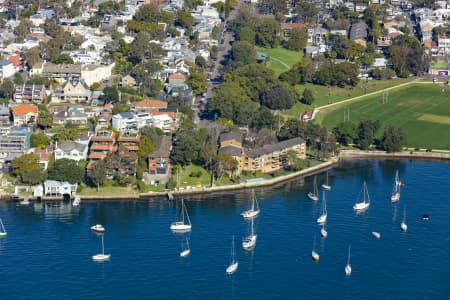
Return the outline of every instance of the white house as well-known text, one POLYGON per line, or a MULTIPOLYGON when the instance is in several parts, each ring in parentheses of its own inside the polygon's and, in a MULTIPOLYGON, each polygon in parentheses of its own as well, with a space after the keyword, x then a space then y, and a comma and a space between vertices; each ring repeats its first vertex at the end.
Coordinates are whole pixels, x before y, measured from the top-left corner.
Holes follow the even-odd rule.
POLYGON ((112 70, 114 67, 115 63, 113 63, 109 65, 84 65, 81 69, 81 78, 85 81, 88 86, 90 86, 94 83, 109 79, 110 78, 112 74, 112 70))
POLYGON ((85 144, 79 143, 72 141, 67 140, 69 141, 64 141, 56 142, 54 154, 55 156, 55 160, 63 159, 64 158, 79 161, 87 158, 88 148, 89 147, 85 144))
POLYGON ((0 60, 0 79, 3 80, 1 79, 12 77, 17 71, 13 64, 10 61, 6 60, 0 60))
POLYGON ((46 180, 43 185, 44 187, 44 191, 43 191, 45 196, 55 196, 72 195, 76 193, 77 188, 77 184, 72 184, 68 182, 63 182, 51 180, 46 180))
POLYGON ((171 132, 174 128, 175 122, 169 115, 165 114, 160 114, 162 115, 157 115, 153 116, 153 126, 159 128, 165 132, 171 132))
POLYGON ((120 131, 137 130, 138 128, 136 117, 133 113, 127 112, 123 112, 112 116, 112 127, 115 129, 120 131))

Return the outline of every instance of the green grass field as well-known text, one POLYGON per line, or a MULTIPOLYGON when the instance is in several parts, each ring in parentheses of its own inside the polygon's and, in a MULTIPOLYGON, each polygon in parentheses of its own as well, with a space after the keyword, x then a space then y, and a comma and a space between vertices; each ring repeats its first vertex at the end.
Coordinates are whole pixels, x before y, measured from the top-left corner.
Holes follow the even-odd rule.
POLYGON ((344 112, 345 108, 350 110, 350 120, 355 122, 364 119, 380 120, 383 125, 390 124, 400 127, 404 130, 407 136, 407 146, 414 148, 437 149, 450 150, 450 88, 446 87, 442 92, 442 85, 423 84, 405 87, 390 91, 388 97, 388 103, 382 105, 382 95, 380 94, 359 99, 354 102, 340 105, 322 110, 320 119, 323 125, 330 129, 334 128, 337 124, 343 121, 344 112))
POLYGON ((296 63, 300 62, 303 56, 303 52, 299 51, 301 52, 286 49, 281 47, 273 48, 266 48, 256 47, 257 51, 265 53, 269 59, 267 63, 267 67, 271 69, 275 72, 276 76, 278 76, 282 73, 288 70, 296 63))
POLYGON ((410 81, 414 80, 416 78, 395 78, 397 79, 383 80, 371 80, 366 83, 360 82, 356 87, 352 88, 327 87, 310 83, 303 85, 297 85, 296 88, 301 95, 306 87, 312 89, 315 100, 312 106, 305 105, 299 102, 296 103, 291 109, 283 111, 283 114, 293 116, 297 116, 305 111, 310 111, 315 107, 322 106, 328 104, 342 101, 354 97, 363 95, 366 93, 370 93, 410 81))

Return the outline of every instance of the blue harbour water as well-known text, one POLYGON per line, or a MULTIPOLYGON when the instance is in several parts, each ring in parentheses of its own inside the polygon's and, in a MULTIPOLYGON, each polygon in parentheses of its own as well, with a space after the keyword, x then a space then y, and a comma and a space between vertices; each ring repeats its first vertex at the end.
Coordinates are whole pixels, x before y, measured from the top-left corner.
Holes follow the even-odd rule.
MULTIPOLYGON (((261 209, 261 215, 254 221, 259 240, 253 252, 247 253, 242 250, 241 240, 249 232, 249 223, 243 220, 239 213, 250 206, 250 191, 237 191, 184 199, 194 228, 188 235, 192 252, 188 258, 179 258, 184 236, 171 233, 168 226, 175 220, 177 205, 164 199, 154 199, 134 201, 84 201, 78 209, 67 203, 47 203, 19 206, 14 202, 0 202, 0 214, 9 235, 0 240, 0 299, 296 299, 450 299, 450 186, 450 164, 445 162, 371 160, 343 161, 328 172, 332 190, 327 193, 328 218, 327 222, 328 238, 322 239, 316 220, 320 212, 320 201, 316 204, 305 196, 312 188, 313 177, 300 178, 276 187, 255 190, 261 209), (99 263, 92 261, 91 256, 100 252, 100 238, 90 231, 90 226, 97 223, 103 224, 107 230, 104 236, 106 252, 111 254, 110 261, 99 263), (372 202, 370 208, 363 214, 355 214, 352 208, 360 192, 364 179, 367 183, 372 202), (402 181, 406 183, 398 203, 392 205, 389 198, 397 168, 402 181), (225 274, 230 255, 231 239, 234 234, 236 241, 236 250, 239 267, 236 273, 230 277, 225 274), (351 277, 346 277, 344 272, 349 244, 352 249, 351 263, 353 271, 351 277), (321 262, 315 263, 310 259, 314 238, 321 262), (406 204, 408 231, 402 234, 400 225, 406 204), (371 235, 371 231, 380 231, 381 239, 377 240, 371 235), (421 220, 424 213, 431 215, 429 221, 421 220)), ((325 180, 324 172, 317 175, 319 185, 325 180)))

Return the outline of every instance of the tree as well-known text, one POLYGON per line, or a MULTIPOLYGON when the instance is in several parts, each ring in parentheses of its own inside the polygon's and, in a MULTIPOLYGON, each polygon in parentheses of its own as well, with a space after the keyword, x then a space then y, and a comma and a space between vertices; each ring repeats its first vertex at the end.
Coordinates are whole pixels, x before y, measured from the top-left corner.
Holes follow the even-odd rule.
POLYGON ((54 61, 55 64, 73 64, 74 62, 72 58, 67 54, 61 54, 55 58, 54 61))
POLYGON ((358 135, 357 134, 357 127, 355 123, 348 121, 340 123, 333 129, 333 130, 338 142, 344 145, 349 145, 349 144, 353 143, 353 141, 357 139, 358 135))
POLYGON ((306 1, 302 1, 296 6, 295 11, 298 14, 297 19, 305 23, 308 23, 312 21, 318 13, 319 12, 317 8, 316 8, 314 4, 306 1))
POLYGON ((231 51, 233 60, 237 66, 240 66, 248 64, 255 63, 256 61, 256 51, 252 44, 246 41, 238 41, 234 43, 233 44, 232 49, 231 51))
POLYGON ((80 167, 76 161, 69 159, 64 158, 56 160, 54 166, 51 168, 49 168, 48 178, 53 180, 62 181, 67 181, 71 183, 79 183, 83 182, 84 178, 84 169, 80 167))
POLYGON ((304 49, 306 45, 308 38, 308 34, 306 28, 298 29, 299 28, 294 28, 289 31, 288 38, 289 39, 285 42, 285 46, 287 49, 300 51, 304 49))
POLYGON ((12 171, 14 176, 19 177, 22 182, 25 182, 24 177, 25 174, 33 170, 38 169, 39 169, 39 160, 37 156, 33 153, 29 153, 31 154, 25 154, 12 160, 12 171))
POLYGON ((221 154, 217 155, 215 166, 215 170, 217 177, 218 181, 227 171, 231 174, 233 174, 236 170, 238 166, 238 163, 231 155, 227 154, 221 154))
POLYGON ((105 173, 106 168, 106 164, 104 160, 99 160, 93 164, 92 169, 88 171, 88 177, 91 183, 97 187, 97 193, 99 190, 99 186, 103 184, 106 179, 106 171, 105 173))
POLYGON ((304 88, 302 100, 301 102, 307 105, 311 105, 314 101, 314 98, 312 90, 308 88, 304 88))
POLYGON ((47 110, 40 110, 39 113, 37 120, 37 124, 39 128, 44 129, 44 130, 51 127, 53 124, 53 117, 51 113, 47 110))
POLYGON ((114 87, 105 87, 103 91, 103 97, 106 103, 114 103, 112 104, 119 102, 120 99, 119 98, 118 90, 114 87))
POLYGON ((425 65, 423 52, 423 48, 421 44, 415 37, 411 36, 402 35, 394 39, 394 40, 389 49, 390 58, 394 69, 399 77, 406 77, 412 74, 417 75, 419 72, 424 70, 425 65))
POLYGON ((178 10, 176 16, 175 25, 177 25, 187 29, 191 29, 194 24, 194 18, 191 13, 190 11, 183 9, 182 10, 178 10))
POLYGON ((261 104, 271 109, 275 109, 280 110, 288 109, 292 107, 296 101, 296 100, 292 95, 286 86, 284 86, 281 84, 277 84, 272 87, 268 89, 262 94, 261 99, 261 104))
POLYGON ((161 17, 161 12, 158 7, 159 6, 149 4, 145 4, 141 6, 140 6, 136 13, 134 17, 135 20, 142 22, 154 23, 158 23, 160 21, 161 17))
POLYGON ((279 22, 273 19, 268 19, 264 18, 258 20, 255 30, 256 34, 255 39, 256 44, 262 47, 273 48, 279 46, 281 37, 281 26, 279 22))
POLYGON ((1 85, 0 86, 0 98, 4 98, 11 99, 15 90, 13 81, 12 81, 9 79, 4 79, 1 85))
POLYGON ((237 34, 240 41, 246 41, 253 45, 254 45, 255 41, 255 36, 256 34, 252 27, 248 25, 249 26, 244 26, 240 28, 237 34))
POLYGON ((261 10, 263 14, 271 14, 275 15, 277 13, 283 13, 283 14, 287 13, 287 9, 286 5, 287 4, 282 1, 276 0, 262 0, 260 3, 260 10, 261 10))
POLYGON ((184 118, 180 126, 175 135, 176 139, 173 145, 171 156, 172 161, 176 164, 180 164, 181 166, 185 166, 196 160, 198 157, 199 151, 202 144, 199 132, 195 125, 191 120, 184 118))
POLYGON ((303 159, 300 159, 298 156, 296 151, 294 150, 290 150, 287 152, 287 156, 288 162, 293 171, 299 171, 308 167, 308 161, 303 159))
POLYGON ((23 52, 23 59, 25 62, 27 66, 31 67, 37 64, 40 60, 40 53, 38 47, 33 47, 23 52))
POLYGON ((25 20, 21 20, 19 24, 15 27, 13 31, 16 36, 16 41, 20 43, 22 43, 23 42, 26 35, 27 34, 30 32, 31 27, 33 27, 33 23, 29 20, 27 19, 23 19, 25 20))
POLYGON ((393 125, 389 125, 385 127, 383 135, 381 141, 381 146, 385 151, 390 152, 397 152, 401 151, 403 146, 406 142, 406 137, 404 132, 401 128, 392 126, 393 125))
POLYGON ((114 106, 112 111, 113 115, 118 114, 124 112, 129 112, 130 110, 130 106, 124 103, 116 103, 114 106))
POLYGON ((187 83, 192 87, 194 94, 199 95, 203 93, 207 89, 208 85, 206 79, 207 79, 205 74, 203 73, 195 72, 191 72, 188 78, 187 83))
POLYGON ((207 66, 207 62, 205 58, 203 56, 199 55, 198 55, 195 60, 195 65, 202 69, 205 69, 207 66))
POLYGON ((35 169, 33 169, 24 173, 22 177, 22 181, 31 185, 36 185, 41 183, 44 182, 47 176, 45 172, 39 168, 35 169))
POLYGON ((357 129, 358 139, 358 146, 363 150, 367 150, 374 141, 375 136, 380 127, 380 121, 376 120, 377 121, 369 120, 362 120, 359 124, 357 129))
POLYGON ((30 138, 30 146, 34 148, 39 147, 44 147, 50 144, 50 139, 44 134, 40 132, 33 132, 30 138))

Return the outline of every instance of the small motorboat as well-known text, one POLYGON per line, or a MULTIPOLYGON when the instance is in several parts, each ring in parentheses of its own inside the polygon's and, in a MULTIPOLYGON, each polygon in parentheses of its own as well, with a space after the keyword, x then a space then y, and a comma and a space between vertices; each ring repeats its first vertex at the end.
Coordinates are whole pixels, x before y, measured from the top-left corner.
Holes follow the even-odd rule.
POLYGON ((380 239, 381 235, 379 232, 373 231, 372 234, 375 238, 380 239))
POLYGON ((91 226, 91 230, 94 232, 99 233, 104 233, 106 231, 104 227, 100 224, 96 224, 96 225, 91 226))
POLYGON ((313 250, 311 253, 312 259, 313 261, 317 262, 321 259, 320 258, 319 254, 315 251, 313 250))
POLYGON ((429 214, 423 214, 422 216, 422 220, 428 221, 429 219, 429 214))

